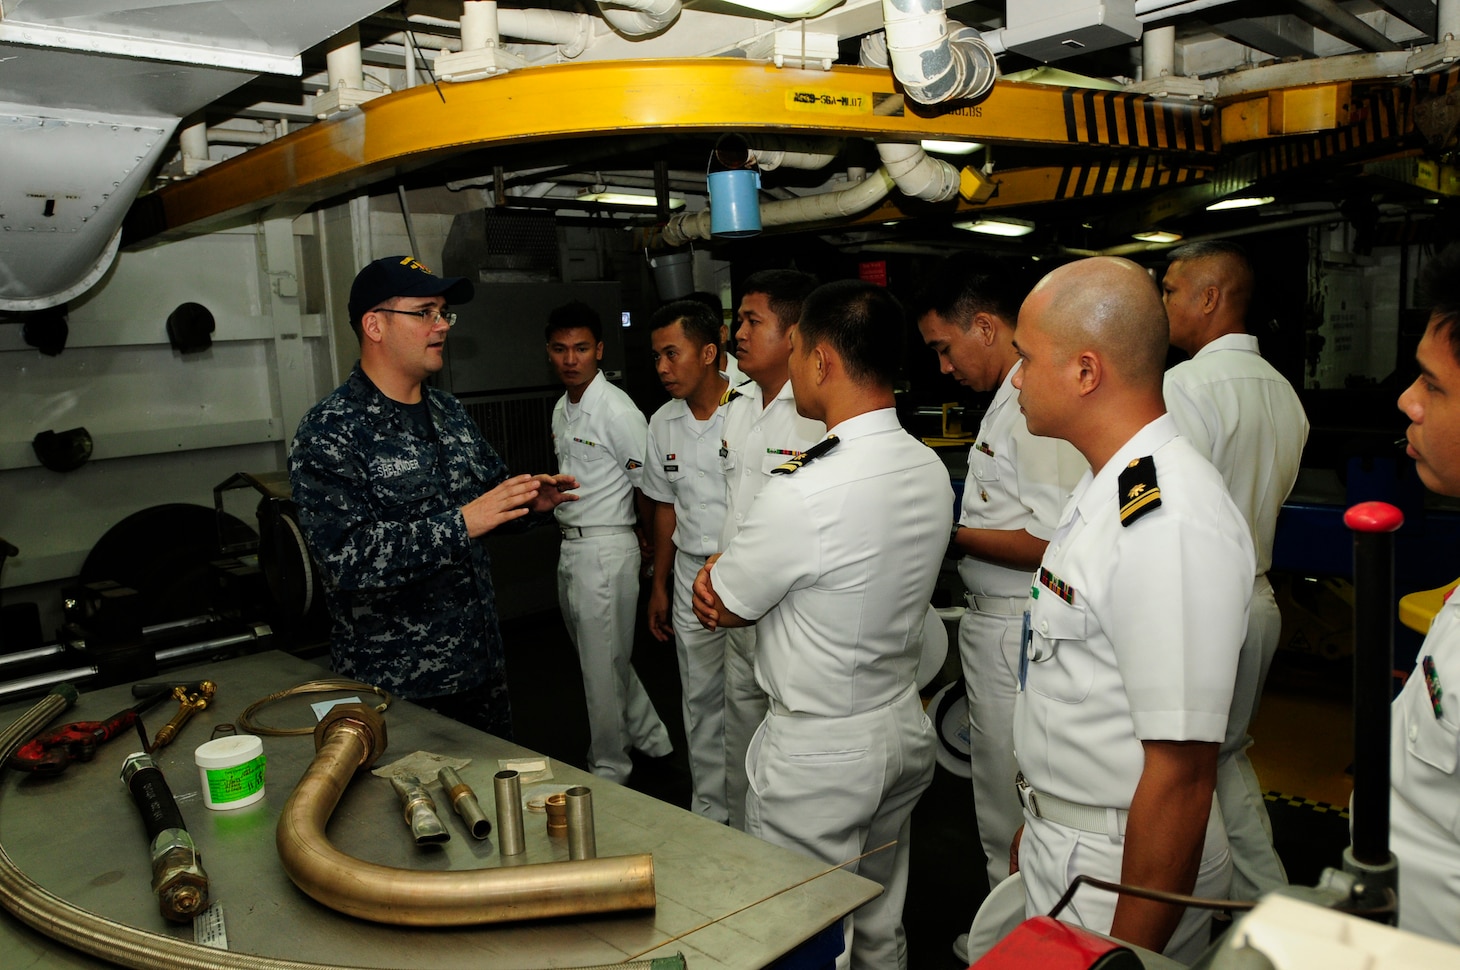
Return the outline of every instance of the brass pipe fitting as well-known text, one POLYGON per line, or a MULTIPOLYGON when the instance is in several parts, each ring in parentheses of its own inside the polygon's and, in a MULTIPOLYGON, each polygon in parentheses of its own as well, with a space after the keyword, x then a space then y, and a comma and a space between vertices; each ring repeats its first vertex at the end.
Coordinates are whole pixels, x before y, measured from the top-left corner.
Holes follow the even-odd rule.
POLYGON ((462 818, 472 836, 479 840, 487 838, 491 830, 491 824, 482 809, 473 789, 466 785, 455 770, 450 767, 442 767, 438 773, 438 777, 443 788, 456 813, 462 818))
POLYGON ((157 732, 151 747, 155 750, 170 743, 189 719, 198 711, 205 709, 216 694, 216 686, 212 681, 204 680, 199 683, 197 691, 190 693, 186 686, 178 686, 173 689, 172 695, 180 704, 179 709, 168 723, 157 732))
POLYGON ((518 920, 653 908, 656 902, 653 861, 650 854, 464 871, 417 871, 384 866, 350 857, 333 846, 324 833, 330 817, 354 771, 372 763, 385 748, 383 719, 365 705, 336 705, 316 727, 316 755, 286 803, 276 833, 277 849, 287 874, 301 890, 324 905, 353 916, 383 923, 424 926, 471 925, 518 920))
POLYGON ((417 777, 410 776, 392 778, 392 783, 401 801, 405 820, 417 845, 441 844, 450 841, 450 835, 437 813, 434 802, 417 777))

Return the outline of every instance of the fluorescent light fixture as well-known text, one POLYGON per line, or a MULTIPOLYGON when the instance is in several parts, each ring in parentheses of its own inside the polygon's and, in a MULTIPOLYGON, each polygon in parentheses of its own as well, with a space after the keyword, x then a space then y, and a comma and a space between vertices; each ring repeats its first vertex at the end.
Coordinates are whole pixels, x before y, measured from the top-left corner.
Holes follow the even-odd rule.
POLYGON ((1275 197, 1271 196, 1236 197, 1224 199, 1206 206, 1207 211, 1220 211, 1255 207, 1270 204, 1275 201, 1275 197))
MULTIPOLYGON (((599 191, 583 193, 577 196, 575 201, 582 202, 594 202, 609 205, 626 205, 630 206, 655 207, 657 203, 655 195, 636 194, 618 191, 599 191)), ((685 203, 683 198, 671 196, 669 200, 669 208, 676 209, 684 207, 685 203)))
POLYGON ((1157 229, 1152 229, 1134 233, 1132 237, 1143 242, 1162 243, 1168 243, 1180 241, 1183 237, 1181 233, 1157 229))
POLYGON ((791 20, 813 18, 825 12, 844 0, 729 0, 733 5, 769 14, 777 18, 791 20))
POLYGON ((1027 220, 1004 216, 995 216, 954 222, 952 227, 985 234, 1009 237, 1017 237, 1026 235, 1034 231, 1036 223, 1027 220))
POLYGON ((983 143, 925 139, 920 142, 921 147, 926 151, 942 154, 953 155, 965 155, 973 153, 984 148, 983 143))

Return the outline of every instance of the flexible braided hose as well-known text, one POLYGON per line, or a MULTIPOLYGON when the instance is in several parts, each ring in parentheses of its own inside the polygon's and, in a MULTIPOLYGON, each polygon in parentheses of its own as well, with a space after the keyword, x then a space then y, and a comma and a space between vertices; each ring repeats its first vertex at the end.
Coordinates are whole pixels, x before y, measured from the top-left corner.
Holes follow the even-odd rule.
MULTIPOLYGON (((54 895, 23 874, 0 844, 0 906, 28 926, 45 935, 93 957, 136 970, 372 970, 376 968, 347 967, 232 953, 150 932, 89 913, 54 895)), ((0 733, 0 765, 4 764, 18 748, 75 701, 77 692, 69 685, 61 685, 0 733)), ((684 958, 678 954, 672 957, 614 965, 617 970, 684 970, 684 958)), ((420 970, 418 964, 402 970, 420 970)), ((581 970, 607 970, 606 966, 581 970)))

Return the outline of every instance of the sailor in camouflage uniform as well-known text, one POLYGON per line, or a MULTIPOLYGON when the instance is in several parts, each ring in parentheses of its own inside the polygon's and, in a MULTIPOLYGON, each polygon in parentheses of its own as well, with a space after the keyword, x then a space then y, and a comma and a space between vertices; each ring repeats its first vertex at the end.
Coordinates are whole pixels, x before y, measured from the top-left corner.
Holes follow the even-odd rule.
POLYGON ((331 662, 336 673, 356 678, 500 736, 511 737, 510 707, 488 555, 480 537, 496 528, 520 529, 548 519, 576 484, 570 476, 512 476, 455 397, 422 382, 442 368, 444 338, 455 317, 446 306, 470 301, 474 288, 465 278, 438 278, 411 257, 390 257, 372 262, 355 278, 349 302, 350 322, 361 342, 361 358, 346 382, 304 415, 291 447, 290 476, 301 529, 326 581, 326 595, 333 621, 331 662))

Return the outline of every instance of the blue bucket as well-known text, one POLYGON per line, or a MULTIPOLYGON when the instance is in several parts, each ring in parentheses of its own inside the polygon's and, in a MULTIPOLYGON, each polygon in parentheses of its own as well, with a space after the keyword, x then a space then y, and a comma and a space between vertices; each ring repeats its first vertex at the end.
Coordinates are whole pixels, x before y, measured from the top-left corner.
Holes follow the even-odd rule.
POLYGON ((747 168, 708 173, 707 177, 710 202, 712 235, 717 237, 742 238, 753 236, 762 231, 758 195, 760 185, 759 172, 747 168))

